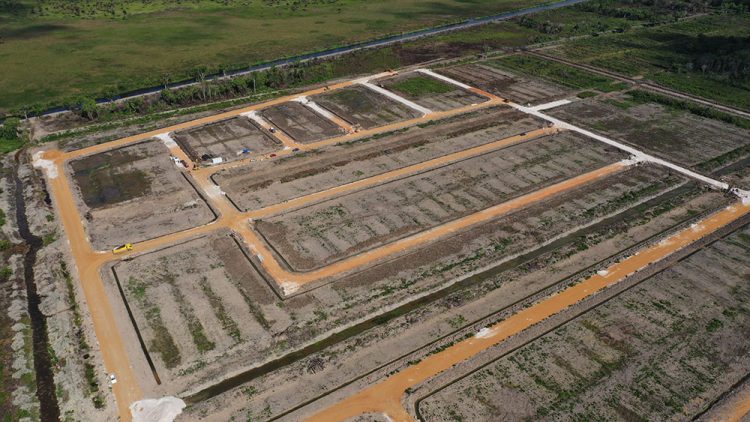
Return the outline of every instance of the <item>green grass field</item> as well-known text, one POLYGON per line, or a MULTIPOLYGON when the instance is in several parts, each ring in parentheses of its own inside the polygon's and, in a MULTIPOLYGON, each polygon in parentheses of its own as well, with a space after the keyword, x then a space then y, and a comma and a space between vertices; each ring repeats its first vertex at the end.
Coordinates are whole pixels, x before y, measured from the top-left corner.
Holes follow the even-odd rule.
MULTIPOLYGON (((0 112, 35 103, 59 104, 79 96, 120 92, 190 77, 196 68, 206 66, 210 69, 245 67, 256 63, 442 24, 475 16, 487 15, 539 4, 544 0, 385 0, 378 1, 348 0, 293 2, 228 1, 224 3, 201 0, 180 2, 178 8, 170 1, 141 2, 127 1, 115 7, 114 19, 89 2, 66 2, 47 0, 41 14, 28 12, 11 13, 6 1, 0 3, 0 112), (79 18, 69 8, 71 3, 82 4, 79 18)), ((9 1, 27 7, 37 4, 36 0, 9 1)))
POLYGON ((733 78, 717 72, 703 71, 692 63, 703 54, 727 55, 734 54, 737 62, 743 61, 740 56, 750 54, 750 13, 732 15, 709 15, 655 28, 643 29, 622 34, 616 34, 578 40, 567 43, 556 53, 576 61, 611 70, 631 76, 641 76, 673 89, 711 99, 721 103, 750 110, 750 78, 733 78), (733 51, 718 52, 718 49, 733 44, 733 51))
POLYGON ((429 77, 421 76, 416 76, 394 83, 391 88, 415 98, 431 94, 437 94, 450 92, 454 90, 453 87, 441 81, 429 77))

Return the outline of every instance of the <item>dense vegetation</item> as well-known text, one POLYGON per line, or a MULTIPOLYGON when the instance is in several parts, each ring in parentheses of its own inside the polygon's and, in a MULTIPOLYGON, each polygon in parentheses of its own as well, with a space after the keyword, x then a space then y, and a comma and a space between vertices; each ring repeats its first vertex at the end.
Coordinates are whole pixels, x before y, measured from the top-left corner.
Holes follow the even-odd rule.
POLYGON ((657 27, 606 36, 576 40, 565 44, 560 53, 573 60, 632 76, 640 76, 677 90, 711 99, 729 105, 750 110, 750 12, 735 13, 743 9, 740 4, 737 8, 725 8, 721 14, 712 14, 657 27))
POLYGON ((375 2, 362 0, 276 1, 147 0, 126 2, 102 0, 0 0, 0 67, 4 76, 0 79, 0 113, 36 104, 55 105, 74 101, 78 96, 101 97, 190 78, 201 68, 210 73, 231 69, 242 69, 258 63, 424 28, 472 17, 497 13, 541 3, 546 0, 441 0, 383 0, 375 2), (118 11, 114 17, 106 11, 112 5, 118 11))
POLYGON ((18 118, 8 118, 0 128, 0 153, 4 153, 12 151, 19 148, 23 143, 22 137, 20 133, 19 125, 20 123, 18 118))

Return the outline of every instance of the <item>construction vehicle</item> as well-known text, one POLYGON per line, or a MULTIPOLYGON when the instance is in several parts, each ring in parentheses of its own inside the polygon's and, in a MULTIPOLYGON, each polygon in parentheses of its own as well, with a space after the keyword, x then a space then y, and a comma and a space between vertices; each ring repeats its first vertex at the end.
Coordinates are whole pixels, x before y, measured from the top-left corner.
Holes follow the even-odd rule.
POLYGON ((133 249, 133 245, 131 243, 127 243, 125 244, 115 248, 112 250, 113 254, 117 254, 130 251, 133 249))

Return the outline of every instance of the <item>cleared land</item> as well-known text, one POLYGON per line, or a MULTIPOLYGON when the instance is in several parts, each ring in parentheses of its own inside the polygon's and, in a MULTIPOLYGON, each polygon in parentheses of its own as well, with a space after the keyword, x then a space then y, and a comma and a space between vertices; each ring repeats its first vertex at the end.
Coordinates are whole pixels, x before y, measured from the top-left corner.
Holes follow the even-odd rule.
MULTIPOLYGON (((101 275, 110 295, 142 389, 149 396, 177 395, 190 403, 186 418, 302 419, 398 371, 418 371, 419 364, 464 338, 562 290, 593 273, 633 255, 646 266, 649 254, 635 255, 680 228, 700 238, 700 227, 691 231, 690 224, 736 200, 723 192, 713 191, 667 168, 634 161, 605 143, 552 127, 493 98, 487 109, 461 108, 462 116, 439 113, 409 123, 387 133, 353 133, 342 138, 297 146, 301 149, 212 168, 178 170, 167 157, 170 151, 161 143, 134 144, 102 155, 150 144, 154 149, 147 161, 194 183, 221 217, 216 222, 152 242, 135 243, 135 251, 116 257, 88 254, 97 266, 86 267, 85 276, 101 275), (138 329, 162 383, 157 386, 135 338, 138 329), (133 327, 115 281, 119 283, 136 323, 133 327), (120 258, 111 272, 100 264, 120 258)), ((684 125, 743 140, 744 129, 716 120, 679 112, 601 89, 596 101, 577 101, 552 112, 566 114, 571 107, 584 107, 570 121, 602 104, 633 120, 640 131, 656 130, 673 140, 684 136, 684 125), (658 126, 671 116, 678 124, 658 126)), ((348 121, 377 125, 408 119, 417 114, 362 86, 347 87, 344 81, 310 98, 348 121)), ((148 196, 123 185, 116 174, 98 177, 95 171, 104 159, 83 165, 81 203, 111 202, 112 207, 148 196)), ((688 138, 696 167, 724 156, 704 172, 743 179, 741 142, 704 143, 688 138)), ((386 81, 412 100, 437 98, 456 89, 416 75, 386 81)), ((293 109, 281 110, 276 102, 266 118, 278 127, 296 114, 293 109)), ((617 138, 637 135, 609 131, 606 121, 592 130, 617 138)), ((543 102, 547 82, 532 79, 543 102)), ((47 157, 62 166, 67 155, 57 152, 47 157)), ((401 389, 386 397, 400 408, 401 389)), ((128 163, 146 155, 138 149, 126 156, 128 163)), ((68 179, 53 180, 56 196, 68 179)), ((75 211, 63 220, 78 227, 75 211)), ((673 145, 664 158, 684 152, 673 145)), ((518 79, 513 89, 520 96, 524 85, 518 79)), ((313 119, 295 123, 317 127, 313 119)), ((481 74, 492 85, 491 72, 481 74)), ((159 207, 171 206, 160 197, 159 207)), ((182 156, 176 146, 170 153, 182 156)))
POLYGON ((548 418, 559 420, 595 419, 684 419, 696 414, 747 374, 749 362, 743 337, 736 334, 750 329, 747 304, 750 293, 746 283, 750 268, 750 230, 746 227, 686 259, 604 304, 423 401, 420 409, 426 420, 489 420, 488 415, 507 419, 548 418))
POLYGON ((253 268, 236 241, 228 232, 219 232, 208 236, 141 256, 136 260, 118 263, 113 269, 121 284, 152 358, 157 364, 157 370, 163 380, 189 373, 249 342, 259 349, 266 348, 272 340, 270 327, 278 322, 265 317, 274 315, 273 311, 263 313, 262 306, 272 304, 274 299, 265 287, 258 284, 253 268))
POLYGON ((232 161, 242 158, 244 149, 254 153, 266 153, 281 149, 281 143, 260 128, 247 118, 239 116, 228 120, 213 123, 189 130, 175 132, 174 138, 180 146, 190 157, 194 162, 199 163, 205 158, 214 157, 221 158, 226 161, 232 161))
POLYGON ((688 166, 695 166, 705 161, 718 157, 742 147, 750 143, 750 131, 718 120, 697 116, 686 111, 672 109, 659 104, 650 102, 635 101, 626 93, 610 96, 606 99, 590 98, 551 110, 550 115, 626 142, 636 147, 665 159, 688 166))
POLYGON ((256 209, 343 184, 352 182, 465 149, 495 141, 539 128, 543 122, 506 107, 495 107, 419 126, 415 126, 388 134, 370 137, 327 148, 325 154, 310 152, 279 160, 258 162, 232 169, 218 172, 212 178, 241 210, 256 209))
POLYGON ((453 66, 439 69, 438 72, 462 82, 479 88, 503 98, 507 98, 517 103, 534 105, 548 102, 568 96, 572 91, 563 86, 516 74, 492 66, 486 63, 475 63, 465 65, 453 66))
POLYGON ((487 98, 478 95, 442 81, 416 72, 401 74, 394 77, 378 80, 373 82, 388 90, 393 92, 433 111, 443 111, 481 102, 487 101, 487 98))
POLYGON ((137 242, 175 232, 210 222, 214 217, 211 210, 168 157, 168 150, 161 141, 148 141, 79 159, 71 162, 69 167, 75 184, 79 210, 84 217, 91 242, 95 249, 106 250, 128 242, 137 242))
POLYGON ((367 129, 413 118, 420 117, 420 113, 410 108, 362 86, 355 86, 311 97, 311 99, 353 125, 357 125, 362 128, 367 129))
POLYGON ((288 102, 263 110, 261 114, 265 118, 275 126, 290 136, 296 141, 302 143, 309 143, 344 134, 346 132, 334 123, 311 110, 307 107, 297 102, 288 102))
POLYGON ((275 217, 255 221, 255 227, 294 271, 307 271, 394 241, 478 211, 625 158, 624 154, 607 152, 604 146, 569 133, 564 133, 527 142, 364 191, 329 200, 275 217))

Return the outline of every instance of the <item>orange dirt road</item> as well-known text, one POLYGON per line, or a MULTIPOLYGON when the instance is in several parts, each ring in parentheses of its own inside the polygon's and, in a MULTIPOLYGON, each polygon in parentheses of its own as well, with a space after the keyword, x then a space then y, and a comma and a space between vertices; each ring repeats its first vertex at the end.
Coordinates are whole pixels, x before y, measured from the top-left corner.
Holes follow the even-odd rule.
POLYGON ((329 277, 335 276, 361 268, 369 263, 377 261, 402 252, 416 248, 434 240, 451 235, 475 225, 480 224, 544 199, 594 181, 622 170, 628 166, 624 163, 618 162, 530 193, 467 216, 368 251, 334 263, 319 269, 303 273, 291 272, 282 267, 265 244, 247 224, 234 228, 242 236, 250 249, 261 258, 261 264, 265 269, 287 293, 302 285, 329 277))
MULTIPOLYGON (((52 160, 56 169, 57 177, 47 177, 50 191, 69 243, 84 294, 93 322, 105 366, 109 372, 116 374, 119 382, 112 387, 117 400, 119 414, 122 420, 130 420, 129 404, 142 398, 142 392, 132 369, 100 276, 101 267, 109 262, 168 245, 178 241, 226 227, 241 227, 247 229, 247 216, 261 215, 260 211, 254 211, 246 215, 237 211, 218 191, 208 178, 212 169, 201 169, 191 172, 197 184, 220 215, 219 219, 212 223, 136 244, 133 252, 114 255, 109 251, 96 252, 92 248, 84 228, 73 193, 70 180, 65 168, 68 161, 77 157, 106 150, 98 146, 83 153, 79 151, 68 153, 53 150, 44 152, 43 159, 52 160)), ((282 206, 271 206, 264 210, 262 215, 276 212, 383 182, 499 149, 541 136, 557 132, 557 129, 540 129, 521 136, 516 136, 434 159, 424 163, 397 170, 290 201, 282 206)), ((190 163, 189 157, 173 142, 168 145, 171 154, 190 163)))
MULTIPOLYGON (((702 220, 699 224, 683 230, 636 254, 579 283, 572 286, 517 313, 489 328, 488 332, 460 342, 409 367, 382 381, 355 394, 316 414, 307 420, 324 422, 341 421, 366 413, 384 413, 395 421, 411 421, 412 417, 401 404, 401 399, 407 389, 415 386, 456 365, 596 293, 620 281, 641 269, 664 258, 745 215, 750 213, 750 204, 735 204, 702 220)), ((748 407, 740 406, 737 414, 746 413, 748 407)))
POLYGON ((740 422, 750 414, 750 389, 745 388, 745 390, 737 392, 735 397, 731 397, 726 403, 720 404, 718 409, 714 412, 709 414, 709 420, 720 422, 740 422))
POLYGON ((133 371, 111 307, 100 276, 101 265, 113 258, 111 253, 99 253, 92 250, 84 230, 64 167, 64 161, 60 159, 57 163, 57 177, 47 179, 49 188, 66 234, 89 312, 90 312, 105 368, 111 373, 116 374, 118 382, 112 386, 117 402, 118 412, 122 420, 130 420, 129 404, 142 398, 142 392, 133 371))

